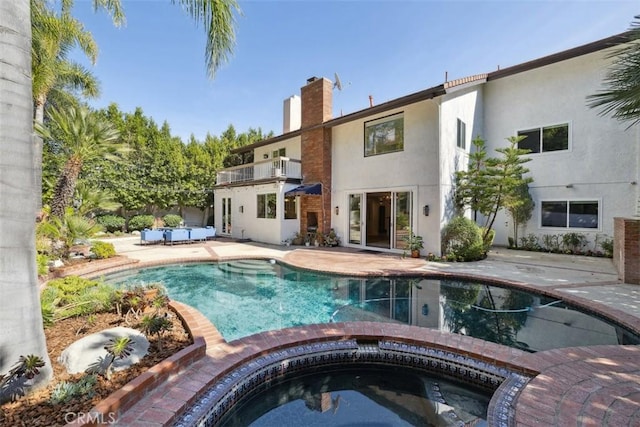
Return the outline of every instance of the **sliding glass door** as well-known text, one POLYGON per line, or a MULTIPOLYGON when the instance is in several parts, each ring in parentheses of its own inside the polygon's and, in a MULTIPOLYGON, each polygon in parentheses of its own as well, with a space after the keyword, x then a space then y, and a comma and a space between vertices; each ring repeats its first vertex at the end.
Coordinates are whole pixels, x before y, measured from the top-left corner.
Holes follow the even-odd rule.
POLYGON ((383 191, 349 195, 349 243, 370 247, 388 249, 404 249, 405 245, 404 238, 409 235, 413 222, 413 209, 412 192, 408 191, 400 192, 383 191))

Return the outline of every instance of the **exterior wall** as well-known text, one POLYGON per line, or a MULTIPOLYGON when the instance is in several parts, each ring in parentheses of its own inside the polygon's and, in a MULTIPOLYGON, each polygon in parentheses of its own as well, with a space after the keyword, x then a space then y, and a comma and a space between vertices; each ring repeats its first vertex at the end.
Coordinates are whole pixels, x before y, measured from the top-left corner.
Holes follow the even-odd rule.
MULTIPOLYGON (((639 160, 638 126, 627 129, 628 125, 600 115, 598 110, 587 107, 586 97, 600 89, 610 60, 606 59, 607 51, 601 51, 488 82, 485 89, 485 113, 484 136, 490 156, 496 155, 494 148, 507 146, 505 138, 516 135, 518 130, 569 122, 569 150, 527 155, 532 160, 526 164, 534 181, 529 188, 535 203, 533 216, 519 236, 531 233, 539 236, 575 232, 585 233, 593 241, 597 233, 613 237, 613 217, 618 216, 631 216, 635 211, 638 198, 638 186, 630 183, 639 181, 639 160), (543 228, 540 224, 540 200, 568 200, 584 199, 600 201, 600 227, 596 230, 553 228, 543 228)), ((493 225, 496 232, 495 244, 505 245, 512 232, 511 218, 502 213, 493 225)))
MULTIPOLYGON (((249 238, 255 241, 274 244, 280 244, 285 240, 292 237, 299 227, 297 219, 284 219, 284 193, 298 185, 292 184, 287 184, 280 182, 275 182, 261 185, 232 187, 216 189, 215 206, 215 223, 218 235, 222 235, 222 198, 231 198, 232 225, 230 237, 237 238, 249 238), (277 201, 276 218, 257 218, 257 194, 277 193, 277 201)), ((299 205, 298 208, 298 217, 299 219, 299 205)))
POLYGON ((332 224, 343 245, 348 245, 349 213, 348 194, 381 191, 413 191, 414 195, 413 206, 414 232, 425 239, 425 252, 440 253, 440 232, 437 208, 440 199, 439 179, 438 126, 438 108, 436 102, 428 100, 398 109, 333 127, 333 144, 332 201, 331 208, 332 224), (404 151, 364 157, 364 132, 365 122, 394 114, 404 112, 404 151), (422 208, 425 204, 434 209, 429 217, 422 215, 422 208), (336 205, 339 209, 339 215, 334 214, 336 205))
POLYGON ((442 97, 440 101, 440 116, 439 120, 440 126, 440 198, 439 203, 436 207, 441 227, 445 227, 451 218, 457 214, 454 201, 455 191, 455 172, 462 170, 467 170, 469 161, 469 154, 472 148, 472 140, 483 133, 483 85, 477 85, 457 90, 442 97), (464 149, 457 146, 457 119, 462 120, 466 126, 466 132, 464 149))
POLYGON ((256 148, 254 151, 254 161, 257 162, 265 159, 265 154, 267 159, 273 157, 272 152, 282 148, 286 148, 286 157, 287 157, 293 160, 301 160, 301 150, 300 135, 292 138, 275 143, 256 148))

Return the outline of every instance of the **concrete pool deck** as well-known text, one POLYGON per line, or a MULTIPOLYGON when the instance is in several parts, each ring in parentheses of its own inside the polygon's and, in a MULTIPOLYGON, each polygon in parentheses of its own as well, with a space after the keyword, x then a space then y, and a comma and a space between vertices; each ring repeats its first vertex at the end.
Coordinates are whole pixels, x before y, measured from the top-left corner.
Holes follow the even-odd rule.
MULTIPOLYGON (((397 337, 408 342, 434 345, 534 375, 515 401, 515 426, 546 426, 587 425, 640 426, 640 346, 605 346, 566 348, 534 353, 527 353, 474 339, 405 325, 380 324, 375 327, 351 323, 295 328, 265 333, 228 343, 219 334, 197 311, 177 303, 189 325, 195 325, 196 333, 206 344, 206 353, 156 387, 120 416, 119 424, 130 426, 170 426, 185 408, 193 403, 212 384, 241 363, 271 350, 298 343, 319 341, 338 336, 365 337, 397 337)), ((346 248, 318 248, 277 246, 220 239, 206 242, 171 246, 157 245, 140 245, 140 240, 134 237, 110 239, 119 254, 130 260, 130 264, 117 266, 103 272, 181 262, 220 261, 244 258, 276 259, 300 268, 352 275, 406 274, 476 278, 519 287, 559 297, 599 314, 605 315, 638 332, 640 328, 640 286, 620 283, 611 259, 517 251, 500 248, 493 249, 486 260, 472 263, 442 263, 346 248)), ((500 425, 495 419, 491 425, 500 425)))

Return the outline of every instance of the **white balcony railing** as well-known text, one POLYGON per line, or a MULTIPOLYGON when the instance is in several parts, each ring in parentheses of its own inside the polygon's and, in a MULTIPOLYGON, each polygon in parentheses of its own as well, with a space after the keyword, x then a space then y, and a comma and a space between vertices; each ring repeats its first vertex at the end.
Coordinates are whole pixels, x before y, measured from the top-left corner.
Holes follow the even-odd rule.
POLYGON ((286 157, 278 157, 248 164, 241 165, 225 169, 217 173, 217 178, 216 185, 255 181, 276 178, 288 178, 301 179, 301 164, 299 160, 292 160, 286 157))

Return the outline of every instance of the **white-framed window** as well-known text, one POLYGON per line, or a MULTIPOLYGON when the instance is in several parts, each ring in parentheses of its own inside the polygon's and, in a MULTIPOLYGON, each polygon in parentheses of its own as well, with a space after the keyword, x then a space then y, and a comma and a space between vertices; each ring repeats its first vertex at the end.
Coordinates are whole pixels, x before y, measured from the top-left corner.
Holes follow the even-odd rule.
POLYGON ((266 194, 257 194, 257 218, 266 218, 271 219, 276 218, 277 198, 276 193, 270 193, 266 194))
POLYGON ((466 126, 465 122, 458 118, 457 121, 457 147, 462 149, 466 149, 466 126))
POLYGON ((365 128, 364 133, 365 137, 364 144, 364 153, 365 157, 394 152, 403 151, 404 147, 404 118, 403 113, 393 115, 370 121, 364 123, 365 128))
POLYGON ((598 229, 600 224, 600 202, 597 200, 544 200, 540 202, 541 221, 541 227, 561 228, 598 229))
POLYGON ((523 140, 518 143, 518 148, 524 149, 528 149, 533 153, 541 153, 555 151, 569 150, 569 123, 564 123, 555 125, 534 128, 517 131, 517 136, 526 136, 523 140))

